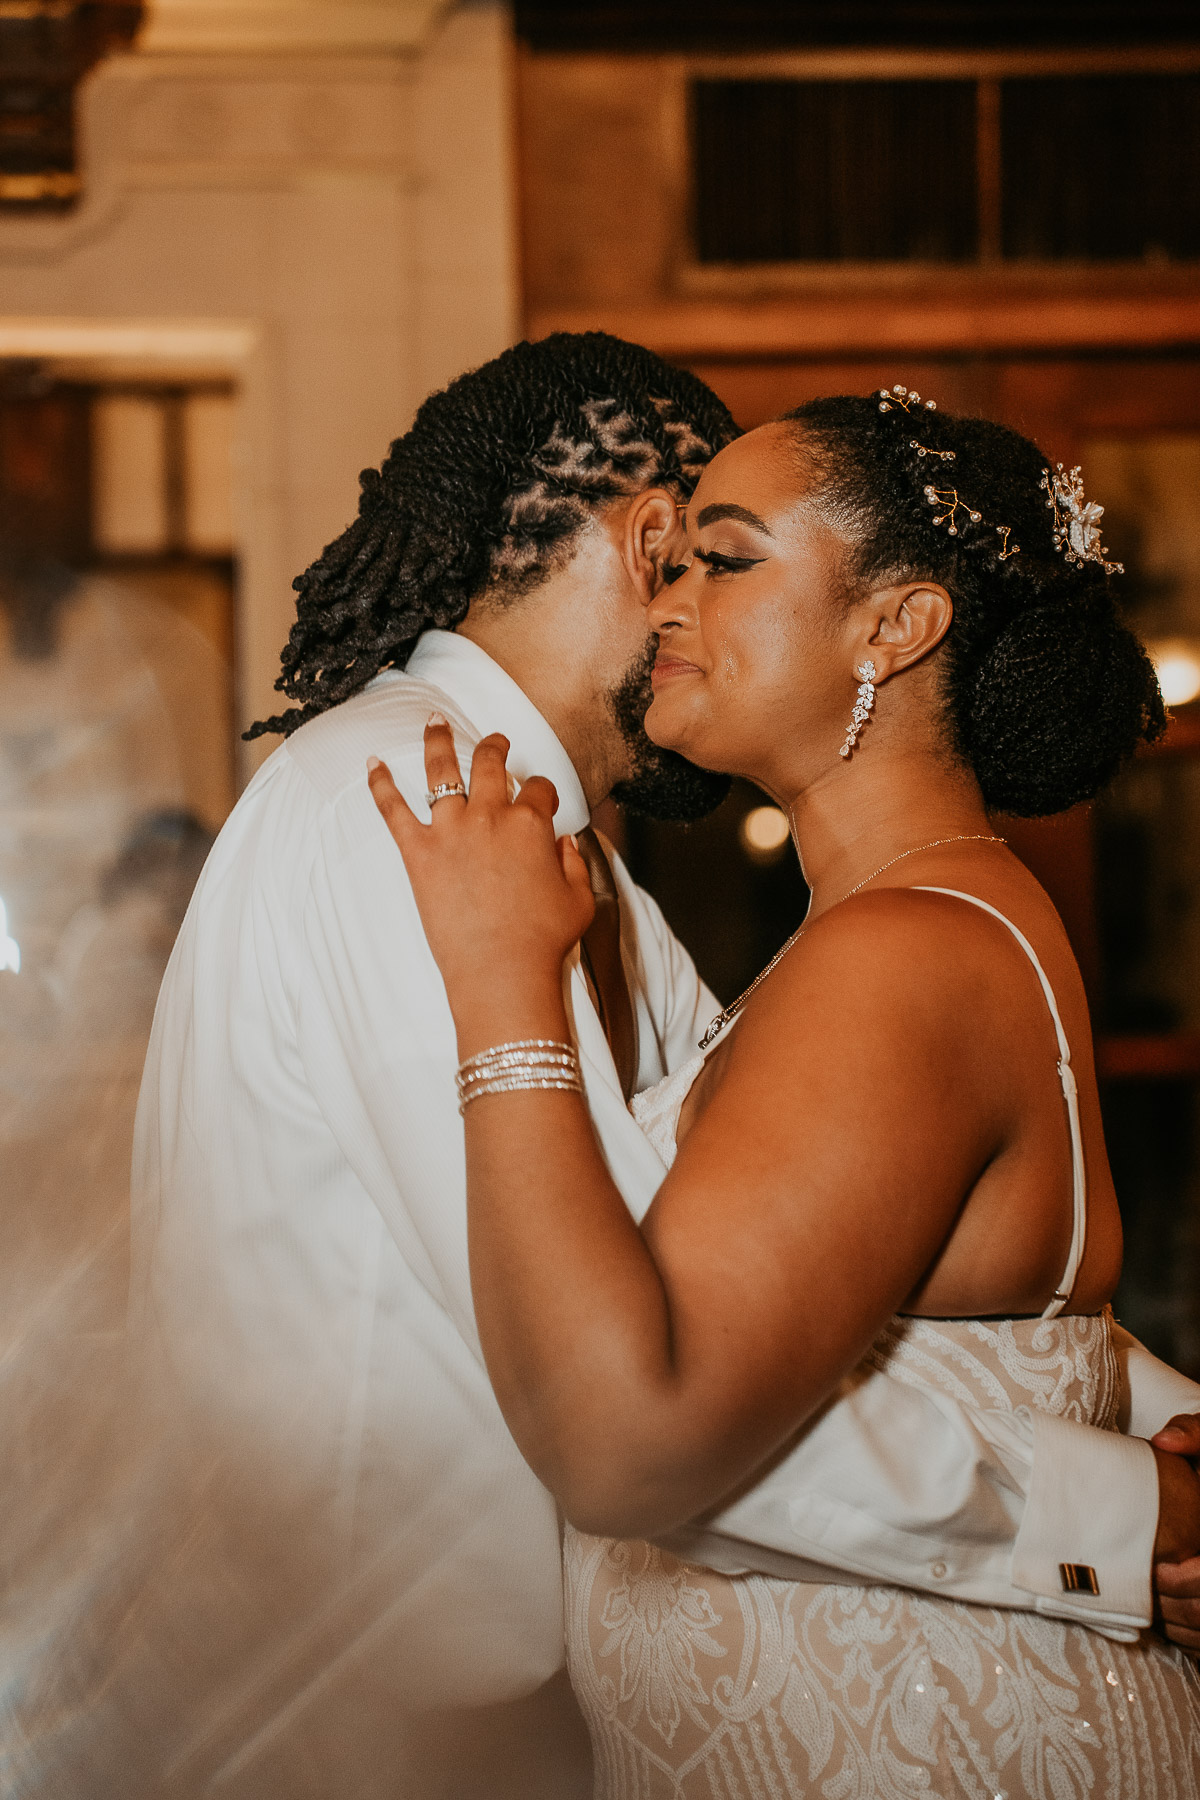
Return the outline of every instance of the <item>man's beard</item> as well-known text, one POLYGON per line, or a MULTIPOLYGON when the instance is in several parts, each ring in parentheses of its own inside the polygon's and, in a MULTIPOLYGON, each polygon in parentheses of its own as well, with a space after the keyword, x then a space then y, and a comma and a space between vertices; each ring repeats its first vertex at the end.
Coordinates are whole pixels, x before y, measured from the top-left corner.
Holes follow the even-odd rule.
POLYGON ((644 720, 653 698, 651 675, 657 648, 652 641, 618 685, 608 692, 610 710, 631 753, 633 773, 614 787, 611 796, 630 811, 645 817, 674 822, 691 822, 707 816, 725 799, 731 787, 731 777, 701 769, 677 753, 654 744, 645 731, 644 720))

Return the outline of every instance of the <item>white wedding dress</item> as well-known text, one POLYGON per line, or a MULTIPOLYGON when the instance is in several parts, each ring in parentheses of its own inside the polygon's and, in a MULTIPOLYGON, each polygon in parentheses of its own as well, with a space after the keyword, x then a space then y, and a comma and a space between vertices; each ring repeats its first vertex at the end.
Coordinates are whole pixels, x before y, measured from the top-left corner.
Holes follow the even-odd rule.
MULTIPOLYGON (((914 1800, 927 1796, 962 1796, 974 1800, 1200 1800, 1200 1671, 1182 1652, 1154 1637, 1129 1645, 1042 1615, 962 1603, 900 1588, 807 1583, 756 1574, 728 1575, 687 1562, 650 1543, 593 1538, 566 1529, 567 1662, 594 1744, 597 1800, 914 1800)), ((1086 1188, 1069 1051, 1052 990, 1030 944, 1008 919, 974 896, 941 889, 994 914, 1020 942, 1038 974, 1059 1036, 1060 1068, 1071 1125, 1075 1199, 1073 1249, 1055 1300, 1042 1318, 937 1320, 897 1316, 884 1327, 856 1374, 867 1381, 878 1372, 983 1408, 1030 1406, 1114 1430, 1119 1392, 1109 1316, 1060 1316, 1082 1256, 1086 1223, 1086 1188)), ((699 1057, 633 1102, 635 1116, 669 1165, 682 1103, 704 1059, 699 1057)))

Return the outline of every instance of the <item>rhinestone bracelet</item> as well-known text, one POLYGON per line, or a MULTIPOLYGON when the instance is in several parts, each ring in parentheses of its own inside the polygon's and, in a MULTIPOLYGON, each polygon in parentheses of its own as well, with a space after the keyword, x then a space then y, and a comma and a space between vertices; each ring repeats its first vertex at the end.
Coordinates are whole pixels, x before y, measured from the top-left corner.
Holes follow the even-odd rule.
POLYGON ((487 1094, 544 1089, 584 1093, 579 1062, 573 1046, 555 1040, 527 1039, 500 1044, 464 1060, 455 1075, 460 1114, 471 1101, 487 1094))
POLYGON ((460 1084, 507 1069, 537 1067, 558 1067, 575 1068, 577 1064, 576 1053, 571 1045, 553 1040, 530 1039, 513 1041, 492 1047, 464 1060, 460 1066, 456 1078, 460 1084))
POLYGON ((550 1080, 572 1080, 578 1077, 578 1065, 573 1061, 561 1059, 551 1062, 527 1062, 507 1060, 499 1066, 478 1071, 458 1079, 456 1086, 460 1102, 471 1098, 486 1085, 506 1077, 543 1078, 550 1080))
POLYGON ((521 1091, 553 1090, 583 1094, 582 1080, 574 1074, 561 1077, 546 1075, 520 1074, 515 1073, 478 1084, 459 1098, 459 1114, 464 1114, 467 1107, 471 1102, 483 1096, 521 1091))

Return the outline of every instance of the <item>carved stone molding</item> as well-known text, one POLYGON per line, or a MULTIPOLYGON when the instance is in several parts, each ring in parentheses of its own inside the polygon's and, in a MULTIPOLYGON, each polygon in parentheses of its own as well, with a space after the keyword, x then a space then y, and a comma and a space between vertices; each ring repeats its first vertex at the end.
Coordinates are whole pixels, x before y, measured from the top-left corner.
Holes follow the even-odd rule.
POLYGON ((417 50, 426 40, 440 15, 451 9, 454 0, 149 0, 146 25, 137 47, 147 53, 244 54, 311 52, 403 53, 417 50))

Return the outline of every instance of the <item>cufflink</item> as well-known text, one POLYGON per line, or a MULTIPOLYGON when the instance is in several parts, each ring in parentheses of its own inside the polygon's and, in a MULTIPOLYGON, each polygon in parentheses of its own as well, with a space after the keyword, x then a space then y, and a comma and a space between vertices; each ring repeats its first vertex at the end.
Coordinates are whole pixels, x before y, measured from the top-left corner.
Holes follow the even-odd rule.
POLYGON ((1060 1563, 1059 1568, 1063 1591, 1067 1593, 1086 1593, 1098 1596, 1101 1591, 1094 1568, 1088 1565, 1075 1563, 1060 1563))

